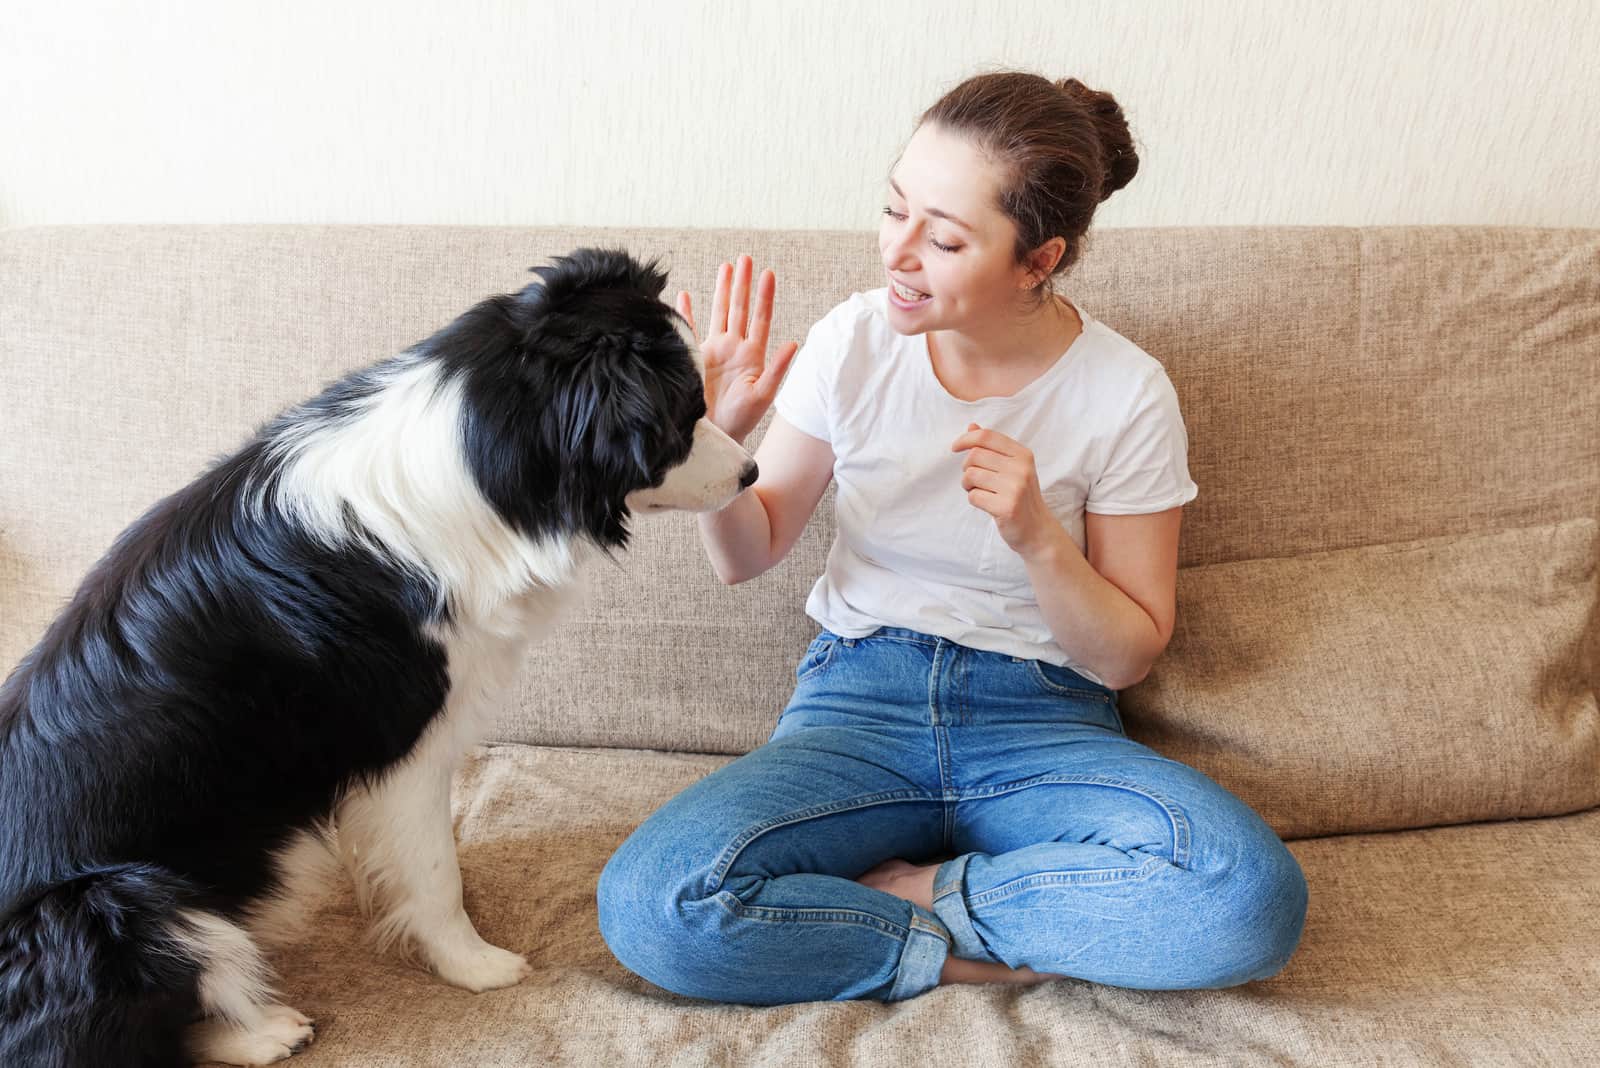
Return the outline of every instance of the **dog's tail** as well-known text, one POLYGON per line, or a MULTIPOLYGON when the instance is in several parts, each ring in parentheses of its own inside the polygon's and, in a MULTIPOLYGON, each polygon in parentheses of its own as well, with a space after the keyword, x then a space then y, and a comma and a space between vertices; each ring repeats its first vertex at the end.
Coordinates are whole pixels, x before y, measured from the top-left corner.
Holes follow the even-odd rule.
POLYGON ((185 911, 195 901, 194 887, 161 867, 140 864, 100 868, 48 886, 10 904, 0 914, 0 1065, 70 1068, 93 1065, 168 1066, 190 1064, 185 1033, 201 1012, 200 983, 206 964, 203 947, 185 911))

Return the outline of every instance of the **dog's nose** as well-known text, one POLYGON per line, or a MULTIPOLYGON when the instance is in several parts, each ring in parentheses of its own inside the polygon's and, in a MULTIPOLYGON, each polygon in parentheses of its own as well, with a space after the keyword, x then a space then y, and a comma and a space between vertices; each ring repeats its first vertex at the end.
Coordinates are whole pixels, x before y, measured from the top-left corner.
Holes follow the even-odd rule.
POLYGON ((741 489, 750 487, 757 480, 759 472, 757 464, 752 461, 742 472, 740 478, 740 485, 741 489))

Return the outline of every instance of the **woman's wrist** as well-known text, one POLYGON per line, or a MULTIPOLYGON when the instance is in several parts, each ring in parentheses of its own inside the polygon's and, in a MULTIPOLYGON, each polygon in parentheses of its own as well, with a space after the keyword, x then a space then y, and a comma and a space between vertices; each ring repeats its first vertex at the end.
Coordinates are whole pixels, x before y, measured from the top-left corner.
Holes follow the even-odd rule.
POLYGON ((1052 515, 1041 522, 1041 530, 1029 544, 1017 551, 1029 568, 1058 566, 1064 554, 1081 553, 1063 524, 1052 515))
POLYGON ((721 431, 740 445, 744 445, 745 441, 754 430, 755 424, 746 425, 723 420, 708 414, 706 418, 721 431))

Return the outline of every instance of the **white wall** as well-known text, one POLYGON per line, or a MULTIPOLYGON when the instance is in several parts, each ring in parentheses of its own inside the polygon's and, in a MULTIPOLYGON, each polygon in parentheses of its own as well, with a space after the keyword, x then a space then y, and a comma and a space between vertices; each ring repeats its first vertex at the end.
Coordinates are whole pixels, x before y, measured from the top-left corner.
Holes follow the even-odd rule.
POLYGON ((90 222, 312 222, 678 225, 872 229, 886 172, 921 110, 962 77, 993 64, 1079 78, 1120 98, 1142 150, 1142 173, 1102 208, 1097 225, 1473 223, 1600 226, 1600 5, 1589 0, 1131 3, 1120 0, 762 0, 375 2, 5 0, 0 7, 0 225, 90 222))

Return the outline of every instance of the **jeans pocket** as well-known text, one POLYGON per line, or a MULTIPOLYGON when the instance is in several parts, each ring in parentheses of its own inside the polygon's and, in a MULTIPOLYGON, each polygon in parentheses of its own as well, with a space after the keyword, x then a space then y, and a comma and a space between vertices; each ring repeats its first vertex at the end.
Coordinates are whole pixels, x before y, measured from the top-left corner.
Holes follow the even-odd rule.
POLYGON ((1077 701, 1087 702, 1098 718, 1104 719, 1121 733, 1126 733, 1117 703, 1115 692, 1100 686, 1069 668, 1038 660, 1029 660, 1029 666, 1031 675, 1042 693, 1077 701))
POLYGON ((817 677, 829 666, 840 643, 840 637, 824 629, 814 638, 798 663, 795 672, 797 683, 817 677))

